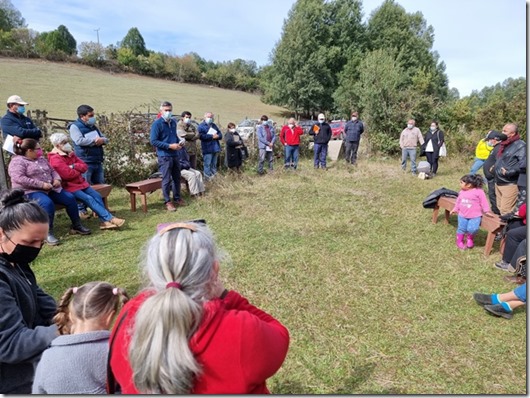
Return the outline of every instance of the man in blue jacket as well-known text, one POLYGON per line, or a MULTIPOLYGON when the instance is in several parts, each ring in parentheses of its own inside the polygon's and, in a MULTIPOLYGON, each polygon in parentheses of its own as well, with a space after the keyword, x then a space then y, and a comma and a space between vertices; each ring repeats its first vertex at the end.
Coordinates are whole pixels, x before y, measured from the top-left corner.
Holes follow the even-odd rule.
POLYGON ((21 139, 28 138, 32 138, 38 140, 41 138, 42 134, 40 129, 36 127, 30 118, 25 115, 27 102, 23 101, 21 97, 17 95, 12 95, 7 100, 7 112, 0 122, 4 140, 8 135, 20 137, 21 139))
POLYGON ((204 172, 204 176, 206 180, 212 179, 217 172, 217 163, 219 154, 221 150, 220 141, 222 138, 222 132, 213 121, 214 119, 214 114, 210 112, 205 112, 204 119, 198 127, 199 137, 201 141, 201 147, 203 156, 204 172))
POLYGON ((264 163, 266 159, 268 163, 268 168, 269 172, 273 172, 273 163, 274 159, 273 152, 274 143, 276 139, 275 133, 275 129, 269 123, 267 115, 262 115, 260 119, 261 120, 261 124, 257 126, 258 148, 259 152, 258 165, 258 174, 264 174, 264 163))
POLYGON ((180 179, 181 175, 180 170, 179 160, 177 152, 182 146, 176 132, 176 122, 172 117, 172 103, 165 101, 160 105, 161 117, 155 120, 151 126, 150 139, 150 143, 155 146, 158 159, 159 169, 162 175, 162 190, 167 211, 176 211, 175 205, 181 206, 185 206, 185 202, 180 198, 180 179), (172 203, 170 195, 173 188, 173 200, 175 204, 172 203))
POLYGON ((363 122, 358 119, 358 112, 352 112, 351 116, 351 120, 346 123, 344 132, 346 137, 344 138, 345 144, 345 160, 355 166, 357 159, 357 154, 359 146, 361 136, 364 131, 364 127, 363 122))

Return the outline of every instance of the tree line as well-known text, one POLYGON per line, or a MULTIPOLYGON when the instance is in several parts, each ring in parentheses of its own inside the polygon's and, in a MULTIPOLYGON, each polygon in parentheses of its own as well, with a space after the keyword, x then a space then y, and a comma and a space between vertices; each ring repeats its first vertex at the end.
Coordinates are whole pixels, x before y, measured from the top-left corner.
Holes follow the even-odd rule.
POLYGON ((348 118, 352 110, 358 110, 366 125, 372 149, 386 153, 399 152, 397 140, 407 118, 415 118, 418 126, 427 126, 433 118, 453 136, 454 150, 466 150, 474 145, 477 137, 492 129, 501 129, 504 123, 511 121, 518 123, 526 139, 526 77, 510 78, 461 98, 457 89, 449 89, 445 64, 434 49, 434 28, 428 24, 421 12, 407 13, 404 8, 393 0, 386 0, 363 22, 362 0, 297 0, 284 22, 281 37, 272 50, 269 64, 259 69, 255 61, 238 59, 225 62, 208 61, 195 52, 177 56, 148 50, 139 29, 132 27, 120 42, 106 46, 93 42, 78 43, 63 24, 53 31, 40 33, 26 27, 24 19, 8 0, 0 0, 0 55, 44 59, 56 61, 80 62, 92 66, 109 70, 130 72, 187 83, 206 84, 224 88, 261 93, 263 102, 284 107, 297 118, 311 118, 323 111, 331 118, 348 118))

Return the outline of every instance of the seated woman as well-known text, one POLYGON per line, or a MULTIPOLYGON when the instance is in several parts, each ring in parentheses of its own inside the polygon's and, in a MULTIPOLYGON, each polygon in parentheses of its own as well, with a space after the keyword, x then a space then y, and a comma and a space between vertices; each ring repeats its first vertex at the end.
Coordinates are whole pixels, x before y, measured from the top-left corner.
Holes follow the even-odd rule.
POLYGON ((82 174, 88 170, 88 166, 80 159, 76 156, 70 143, 67 135, 63 133, 55 133, 50 136, 50 140, 54 148, 48 155, 48 160, 50 164, 59 175, 62 181, 62 187, 68 192, 72 193, 75 198, 86 205, 96 213, 100 220, 100 228, 101 230, 118 228, 124 224, 126 220, 115 217, 106 209, 101 195, 91 187, 82 174))
POLYGON ((87 235, 92 232, 82 225, 77 207, 77 203, 74 196, 70 193, 62 189, 60 176, 57 173, 42 156, 42 150, 37 140, 28 138, 14 142, 14 149, 15 155, 9 164, 8 171, 11 181, 13 189, 22 189, 28 198, 36 200, 40 206, 44 208, 48 214, 49 220, 49 229, 46 241, 49 245, 55 245, 59 244, 59 240, 53 235, 53 227, 55 211, 55 203, 60 204, 65 206, 68 215, 72 222, 70 233, 75 234, 87 235))
MULTIPOLYGON (((109 381, 113 376, 124 394, 143 393, 192 394, 269 394, 265 380, 277 372, 286 357, 289 343, 289 331, 277 320, 262 310, 252 305, 236 291, 226 291, 219 277, 219 255, 212 234, 203 221, 159 224, 159 232, 148 242, 144 254, 143 267, 149 279, 148 287, 125 305, 117 319, 111 337, 110 368, 109 381)), ((109 392, 117 391, 115 384, 109 382, 109 392)))

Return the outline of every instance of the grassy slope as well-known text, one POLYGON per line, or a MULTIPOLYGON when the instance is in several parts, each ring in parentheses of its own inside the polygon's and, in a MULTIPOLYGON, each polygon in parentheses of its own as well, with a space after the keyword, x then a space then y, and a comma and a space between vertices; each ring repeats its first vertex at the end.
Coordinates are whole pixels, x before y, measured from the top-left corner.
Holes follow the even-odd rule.
MULTIPOLYGON (((106 280, 124 287, 133 295, 141 283, 137 267, 139 251, 160 222, 205 217, 230 257, 221 270, 228 288, 237 289, 254 303, 280 319, 291 331, 291 346, 285 365, 268 383, 272 393, 437 394, 526 394, 526 313, 519 311, 511 321, 490 317, 471 300, 473 291, 502 292, 513 288, 492 265, 499 257, 497 243, 490 258, 483 258, 484 230, 479 233, 476 249, 460 252, 454 247, 455 217, 451 218, 451 225, 431 224, 431 210, 422 209, 421 202, 430 191, 444 186, 457 191, 459 177, 468 170, 469 163, 443 158, 437 179, 424 181, 401 173, 398 159, 361 159, 358 169, 350 169, 338 163, 324 173, 313 170, 309 160, 303 160, 298 173, 284 173, 278 166, 275 174, 257 178, 252 163, 240 180, 222 176, 208 188, 208 195, 171 215, 164 211, 159 190, 149 196, 149 214, 130 213, 128 193, 123 189, 115 189, 110 196, 110 205, 117 215, 128 220, 122 231, 99 231, 97 219, 86 222, 95 231, 90 237, 67 236, 69 223, 63 211, 58 213, 55 230, 64 243, 57 247, 45 247, 34 266, 41 285, 58 299, 67 286, 78 285, 90 280, 106 280)), ((7 87, 4 97, 15 92, 32 102, 32 108, 57 103, 57 111, 67 118, 80 101, 74 83, 95 95, 89 102, 120 92, 115 99, 95 107, 111 110, 113 105, 134 106, 139 99, 126 97, 138 89, 141 102, 186 89, 199 93, 225 93, 218 109, 240 109, 245 100, 233 105, 237 93, 171 83, 159 83, 152 79, 109 75, 79 68, 36 62, 1 60, 0 76, 21 76, 32 80, 39 72, 50 87, 37 89, 37 81, 22 89, 2 77, 2 92, 7 87), (71 77, 72 70, 78 70, 78 77, 71 77), (59 77, 71 76, 59 84, 59 77), (73 104, 71 110, 58 108, 73 104)), ((254 115, 268 112, 256 97, 242 94, 254 115)), ((196 109, 190 106, 191 112, 202 113, 200 100, 196 109)))
POLYGON ((47 110, 50 117, 61 118, 76 118, 76 107, 83 103, 90 104, 99 112, 107 113, 130 110, 138 107, 143 112, 147 111, 146 103, 151 105, 151 113, 158 106, 161 100, 168 100, 173 103, 175 112, 180 114, 183 110, 188 110, 199 120, 207 110, 216 113, 216 122, 220 121, 220 126, 225 127, 231 121, 237 123, 246 117, 255 118, 267 114, 275 120, 282 121, 282 108, 261 103, 257 95, 199 85, 185 84, 129 74, 112 74, 82 65, 53 63, 40 60, 32 60, 0 58, 0 100, 4 102, 11 94, 17 94, 30 103, 29 110, 47 110))

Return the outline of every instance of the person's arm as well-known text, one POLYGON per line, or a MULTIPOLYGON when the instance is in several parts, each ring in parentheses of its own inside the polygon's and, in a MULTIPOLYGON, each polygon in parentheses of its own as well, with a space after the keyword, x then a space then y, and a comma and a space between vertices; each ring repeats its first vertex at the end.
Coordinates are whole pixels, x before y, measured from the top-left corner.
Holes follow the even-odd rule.
POLYGON ((404 135, 405 131, 402 131, 401 135, 400 136, 399 142, 400 148, 404 149, 404 135))
POLYGON ((51 166, 58 174, 60 178, 65 181, 70 181, 76 179, 81 174, 87 171, 86 163, 85 165, 83 161, 84 171, 82 171, 83 167, 75 168, 75 162, 73 168, 67 164, 66 159, 62 156, 58 155, 49 156, 49 162, 51 166))
POLYGON ((264 127, 260 125, 260 126, 257 127, 257 131, 258 141, 264 145, 267 146, 269 145, 269 142, 266 140, 265 131, 264 127))
POLYGON ((490 214, 491 212, 491 210, 490 205, 485 193, 482 189, 478 189, 478 194, 481 207, 483 214, 490 214))
POLYGON ((70 135, 71 138, 74 143, 79 146, 93 146, 94 144, 94 140, 87 138, 84 137, 79 129, 75 124, 71 124, 69 129, 70 135))
POLYGON ((152 145, 163 150, 169 151, 170 147, 168 143, 164 142, 159 139, 161 124, 157 121, 161 119, 156 119, 158 120, 154 122, 151 127, 150 136, 150 141, 151 145, 152 145))
POLYGON ((440 130, 439 131, 439 137, 440 143, 439 141, 439 146, 442 146, 445 141, 444 140, 444 132, 440 130))
POLYGON ((420 130, 421 129, 417 129, 418 138, 420 145, 423 145, 425 141, 424 140, 423 136, 420 130))
POLYGON ((239 329, 241 334, 241 363, 245 365, 242 371, 247 385, 259 385, 276 373, 283 363, 287 354, 289 343, 289 333, 286 327, 270 315, 249 303, 247 299, 233 291, 229 291, 223 300, 226 308, 236 310, 230 314, 235 318, 234 323, 240 325, 239 329))
POLYGON ((32 121, 28 118, 26 118, 29 122, 29 127, 25 128, 20 125, 19 121, 15 119, 16 116, 7 115, 2 118, 0 123, 2 130, 3 134, 7 134, 19 137, 23 139, 26 138, 32 138, 38 140, 42 137, 41 130, 34 125, 32 121))
POLYGON ((301 129, 303 128, 297 125, 295 125, 294 128, 294 133, 300 135, 298 136, 302 136, 304 133, 303 129, 301 129))
POLYGON ((458 214, 460 210, 460 206, 462 198, 461 199, 461 194, 459 194, 456 200, 455 205, 453 209, 450 213, 451 214, 458 214))
POLYGON ((218 135, 217 140, 221 141, 223 136, 223 135, 220 129, 214 124, 213 124, 215 131, 216 129, 217 135, 218 135))
POLYGON ((8 282, 0 277, 0 325, 3 325, 0 329, 0 362, 10 364, 16 364, 31 360, 41 354, 58 334, 56 325, 44 326, 36 326, 33 330, 27 327, 23 318, 21 310, 8 282))
POLYGON ((10 163, 8 167, 8 173, 10 177, 12 182, 14 182, 22 187, 26 190, 36 189, 37 190, 44 190, 44 184, 47 183, 27 176, 26 173, 27 170, 25 162, 21 161, 17 158, 13 158, 10 163))

